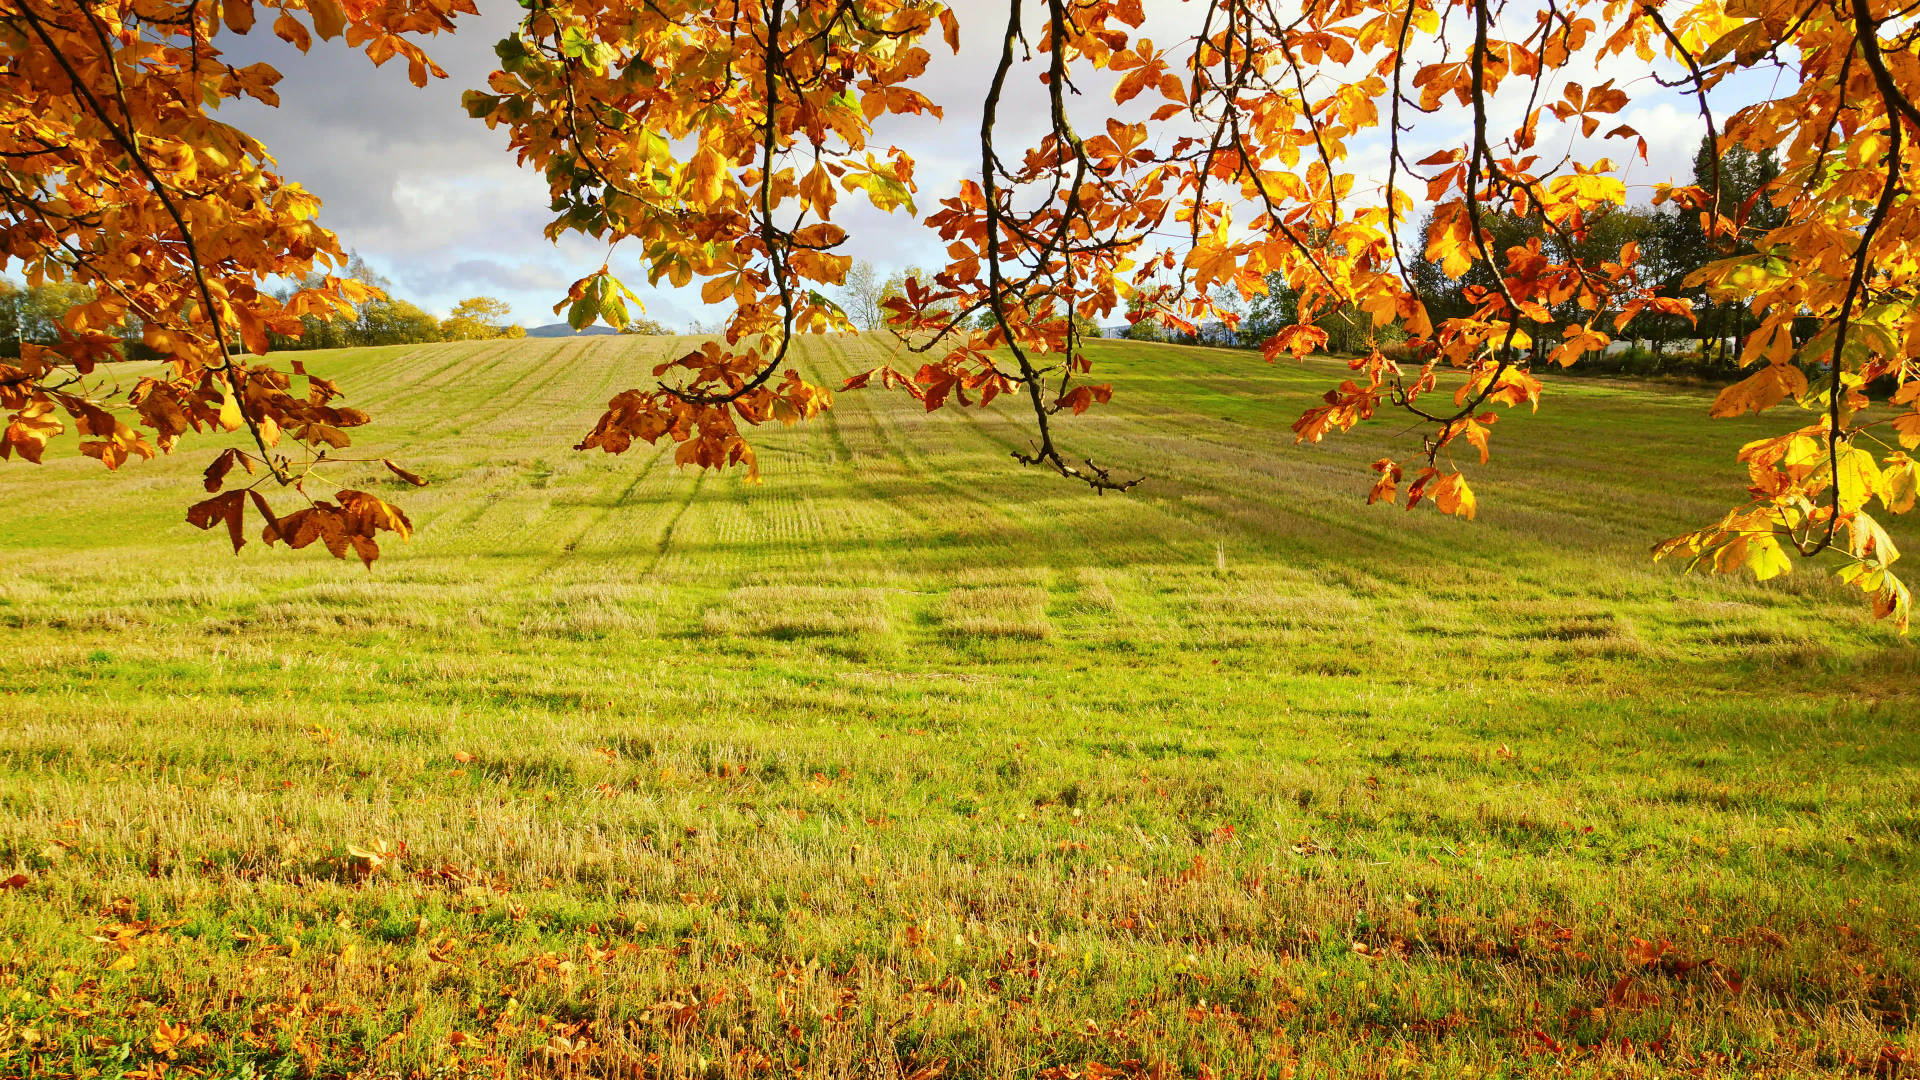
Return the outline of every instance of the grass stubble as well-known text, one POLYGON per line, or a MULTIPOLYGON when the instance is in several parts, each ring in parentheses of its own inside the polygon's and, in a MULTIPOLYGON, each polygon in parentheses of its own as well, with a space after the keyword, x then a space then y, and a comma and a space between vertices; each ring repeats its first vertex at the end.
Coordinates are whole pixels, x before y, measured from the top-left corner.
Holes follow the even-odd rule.
MULTIPOLYGON (((1016 411, 921 416, 909 400, 853 392, 817 423, 759 433, 765 485, 683 471, 649 447, 617 460, 565 450, 604 401, 672 347, 661 340, 591 339, 365 350, 310 357, 377 416, 364 441, 436 481, 399 498, 421 528, 372 570, 250 546, 237 559, 179 521, 201 454, 96 477, 78 460, 0 471, 0 875, 27 879, 0 895, 0 1076, 1362 1077, 1906 1076, 1920 984, 1916 655, 1815 570, 1766 584, 1685 576, 1647 561, 1646 546, 1741 497, 1731 450, 1777 420, 1706 424, 1698 392, 1561 381, 1538 417, 1503 416, 1476 524, 1361 505, 1368 461, 1395 447, 1392 427, 1296 450, 1284 426, 1338 369, 1265 366, 1243 354, 1101 342, 1094 357, 1116 385, 1115 404, 1068 425, 1075 451, 1152 478, 1129 497, 1099 498, 1007 460, 1027 439, 1016 411)), ((828 375, 872 366, 875 345, 807 342, 807 361, 828 375)), ((348 467, 341 487, 390 483, 348 467)))

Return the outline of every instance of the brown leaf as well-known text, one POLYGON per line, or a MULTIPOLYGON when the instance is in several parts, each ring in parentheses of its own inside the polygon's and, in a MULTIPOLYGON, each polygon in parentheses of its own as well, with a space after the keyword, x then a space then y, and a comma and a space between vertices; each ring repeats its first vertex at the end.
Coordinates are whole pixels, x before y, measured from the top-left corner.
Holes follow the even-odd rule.
POLYGON ((225 521, 236 555, 246 542, 243 533, 243 520, 246 491, 230 491, 193 505, 187 512, 187 522, 202 530, 209 529, 218 521, 225 521))
MULTIPOLYGON (((278 525, 278 519, 262 494, 256 490, 249 490, 248 493, 257 509, 268 524, 269 530, 278 525)), ((263 533, 263 540, 268 539, 263 533)))
POLYGON ((1628 993, 1636 976, 1630 973, 1621 977, 1610 990, 1607 996, 1607 1008, 1618 1008, 1628 1001, 1628 993))
POLYGON ((221 452, 207 468, 204 473, 204 489, 210 493, 219 491, 227 474, 236 462, 239 453, 234 449, 228 449, 221 452))

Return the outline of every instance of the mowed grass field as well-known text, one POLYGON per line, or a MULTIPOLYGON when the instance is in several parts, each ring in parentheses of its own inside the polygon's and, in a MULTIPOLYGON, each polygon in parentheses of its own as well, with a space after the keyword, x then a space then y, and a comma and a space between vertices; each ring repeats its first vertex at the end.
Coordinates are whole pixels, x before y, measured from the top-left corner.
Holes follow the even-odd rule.
MULTIPOLYGON (((356 465, 336 477, 402 502, 419 528, 371 570, 189 529, 204 449, 108 475, 76 457, 0 467, 0 876, 25 879, 0 893, 0 1076, 1176 1077, 1907 1076, 1920 1066, 1920 659, 1816 568, 1768 583, 1689 576, 1648 561, 1647 547, 1743 497, 1734 448, 1791 418, 1708 423, 1705 392, 1556 380, 1541 414, 1503 416, 1476 523, 1364 505, 1368 461, 1408 443, 1394 419, 1320 447, 1294 448, 1286 424, 1344 371, 1335 363, 1269 367, 1250 354, 1113 343, 1093 347, 1115 404, 1062 425, 1068 450, 1149 482, 1106 498, 1008 460, 1027 435, 1017 410, 925 415, 900 395, 847 393, 816 423, 759 433, 764 485, 673 468, 670 449, 613 458, 570 451, 604 403, 684 341, 605 338, 393 348, 304 356, 377 417, 358 442, 432 478, 419 493, 356 465)), ((880 361, 874 343, 811 340, 802 362, 823 383, 880 361)))

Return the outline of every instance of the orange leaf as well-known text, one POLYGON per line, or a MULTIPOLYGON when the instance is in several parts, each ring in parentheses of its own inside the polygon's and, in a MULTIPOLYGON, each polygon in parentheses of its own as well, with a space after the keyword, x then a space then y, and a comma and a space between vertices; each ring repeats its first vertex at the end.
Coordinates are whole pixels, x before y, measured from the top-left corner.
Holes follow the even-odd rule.
POLYGON ((418 487, 428 486, 428 481, 416 474, 396 464, 389 459, 383 459, 383 464, 398 477, 409 484, 418 487))
POLYGON ((239 34, 247 34, 254 22, 253 0, 221 0, 221 9, 222 17, 229 27, 239 34))

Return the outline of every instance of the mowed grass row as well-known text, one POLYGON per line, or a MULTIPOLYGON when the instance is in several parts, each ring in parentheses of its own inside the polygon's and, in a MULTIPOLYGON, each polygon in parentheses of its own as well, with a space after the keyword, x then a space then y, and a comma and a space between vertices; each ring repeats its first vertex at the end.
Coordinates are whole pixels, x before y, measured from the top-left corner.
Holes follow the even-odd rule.
MULTIPOLYGON (((359 442, 434 479, 422 492, 355 465, 336 478, 401 501, 420 529, 372 569, 251 545, 237 557, 181 521, 204 451, 100 476, 90 460, 0 469, 0 878, 25 877, 0 900, 0 1069, 9 1075, 1263 1076, 1898 1075, 1920 1001, 1920 790, 1914 653, 1813 567, 1770 583, 1688 576, 1647 561, 1651 542, 1715 517, 1742 494, 1736 446, 1786 420, 1704 421, 1705 394, 1556 380, 1540 415, 1503 414, 1474 523, 1362 504, 1373 458, 1410 451, 1394 420, 1314 448, 1293 448, 1286 424, 1344 372, 1338 364, 1268 367, 1247 354, 1100 342, 1115 403, 1061 425, 1068 452, 1149 480, 1129 496, 1104 497, 1009 460, 1030 436, 1017 409, 925 414, 904 396, 849 392, 815 423, 757 433, 765 484, 674 469, 669 448, 613 458, 571 452, 604 401, 685 343, 629 338, 426 346, 310 355, 378 419, 359 442)), ((824 382, 890 359, 870 341, 808 341, 802 362, 824 382)))

